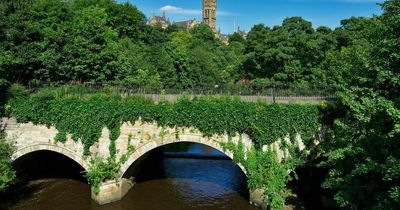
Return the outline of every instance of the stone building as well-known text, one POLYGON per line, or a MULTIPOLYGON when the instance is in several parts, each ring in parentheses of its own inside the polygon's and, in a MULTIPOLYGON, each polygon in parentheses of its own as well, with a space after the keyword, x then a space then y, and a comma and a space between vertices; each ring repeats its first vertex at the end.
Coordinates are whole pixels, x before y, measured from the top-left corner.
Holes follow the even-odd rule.
POLYGON ((163 29, 165 29, 170 25, 171 25, 170 21, 166 17, 165 11, 162 16, 153 16, 149 21, 149 25, 154 27, 155 26, 159 24, 160 24, 163 29))
MULTIPOLYGON (((219 34, 217 30, 216 23, 216 18, 217 0, 203 0, 203 23, 208 25, 218 37, 218 33, 219 34)), ((166 29, 166 28, 172 24, 173 24, 190 29, 199 24, 195 19, 188 20, 184 21, 180 21, 172 23, 169 20, 166 16, 165 11, 162 16, 158 16, 154 15, 148 22, 149 25, 154 26, 160 24, 162 28, 166 29)))
POLYGON ((238 27, 236 33, 237 33, 243 37, 244 38, 248 37, 247 36, 247 33, 243 30, 240 29, 240 27, 238 27))
POLYGON ((175 25, 189 29, 190 29, 196 26, 197 24, 198 26, 198 21, 197 23, 196 19, 191 19, 193 20, 181 21, 172 23, 175 25))
POLYGON ((216 4, 217 0, 203 0, 203 23, 209 25, 212 30, 216 33, 217 32, 216 23, 216 12, 217 6, 216 4))

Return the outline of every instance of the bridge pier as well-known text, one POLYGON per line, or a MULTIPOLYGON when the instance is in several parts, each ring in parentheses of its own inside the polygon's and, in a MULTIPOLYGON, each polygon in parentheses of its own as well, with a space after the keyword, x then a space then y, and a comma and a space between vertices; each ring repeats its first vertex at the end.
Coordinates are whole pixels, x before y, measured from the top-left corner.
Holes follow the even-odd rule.
POLYGON ((100 184, 100 190, 98 194, 94 193, 92 188, 92 191, 91 196, 94 201, 100 205, 102 205, 110 203, 121 200, 130 190, 134 185, 133 181, 126 179, 122 178, 118 180, 113 180, 104 182, 100 184))
POLYGON ((266 198, 265 200, 264 190, 260 189, 255 189, 257 190, 250 191, 250 196, 249 200, 252 205, 259 207, 264 210, 267 209, 266 198))

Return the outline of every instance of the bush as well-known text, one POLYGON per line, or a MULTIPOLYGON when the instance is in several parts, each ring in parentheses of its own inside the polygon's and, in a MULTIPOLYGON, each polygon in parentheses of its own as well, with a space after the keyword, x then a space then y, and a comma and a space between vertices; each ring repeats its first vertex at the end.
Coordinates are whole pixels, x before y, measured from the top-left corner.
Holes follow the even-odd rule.
POLYGON ((0 133, 0 172, 1 170, 0 177, 0 193, 3 193, 10 185, 14 183, 16 177, 16 173, 12 167, 11 155, 13 150, 11 145, 7 142, 3 133, 0 133))
POLYGON ((7 95, 9 99, 24 99, 28 98, 29 94, 28 90, 23 86, 19 84, 12 84, 8 90, 7 95))
POLYGON ((100 157, 97 157, 91 161, 91 167, 87 172, 85 176, 86 176, 89 182, 92 186, 93 192, 97 195, 100 191, 100 183, 109 180, 117 179, 117 176, 120 168, 120 164, 113 158, 109 158, 105 159, 100 157))

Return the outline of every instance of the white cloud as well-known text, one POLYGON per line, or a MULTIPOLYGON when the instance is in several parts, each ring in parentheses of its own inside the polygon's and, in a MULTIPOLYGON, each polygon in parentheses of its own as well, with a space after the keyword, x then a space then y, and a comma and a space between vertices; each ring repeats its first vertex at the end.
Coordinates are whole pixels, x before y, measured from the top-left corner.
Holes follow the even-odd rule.
POLYGON ((231 16, 235 14, 229 13, 231 12, 217 11, 217 16, 231 16))
POLYGON ((165 6, 160 8, 161 11, 165 12, 178 11, 183 9, 175 6, 167 5, 165 6))
MULTIPOLYGON (((160 11, 164 12, 168 12, 170 14, 177 14, 186 15, 197 16, 201 16, 202 14, 202 10, 190 9, 184 9, 176 6, 168 5, 167 5, 160 8, 160 11)), ((231 13, 222 11, 217 11, 217 16, 228 16, 232 15, 231 13)))

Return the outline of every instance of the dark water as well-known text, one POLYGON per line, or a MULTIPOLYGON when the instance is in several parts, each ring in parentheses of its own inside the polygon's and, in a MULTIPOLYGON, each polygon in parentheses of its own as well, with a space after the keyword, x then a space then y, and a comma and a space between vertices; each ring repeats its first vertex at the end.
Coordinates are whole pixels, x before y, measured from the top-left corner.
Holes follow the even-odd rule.
POLYGON ((136 210, 169 209, 194 209, 198 210, 227 209, 250 210, 257 209, 248 203, 248 193, 246 188, 245 177, 242 171, 221 153, 208 147, 198 144, 176 144, 152 151, 132 166, 124 177, 133 177, 138 182, 126 196, 121 201, 102 206, 97 205, 90 197, 90 186, 85 183, 82 176, 70 160, 55 154, 35 154, 17 163, 23 172, 19 176, 34 173, 29 179, 34 179, 26 183, 4 197, 0 198, 0 207, 7 209, 85 209, 112 210, 129 209, 136 210), (54 174, 54 170, 69 175, 62 179, 58 174, 54 174), (55 169, 48 175, 49 168, 55 169), (65 160, 50 161, 58 158, 65 160), (75 169, 75 174, 70 172, 75 169), (34 169, 30 171, 25 168, 34 169))

